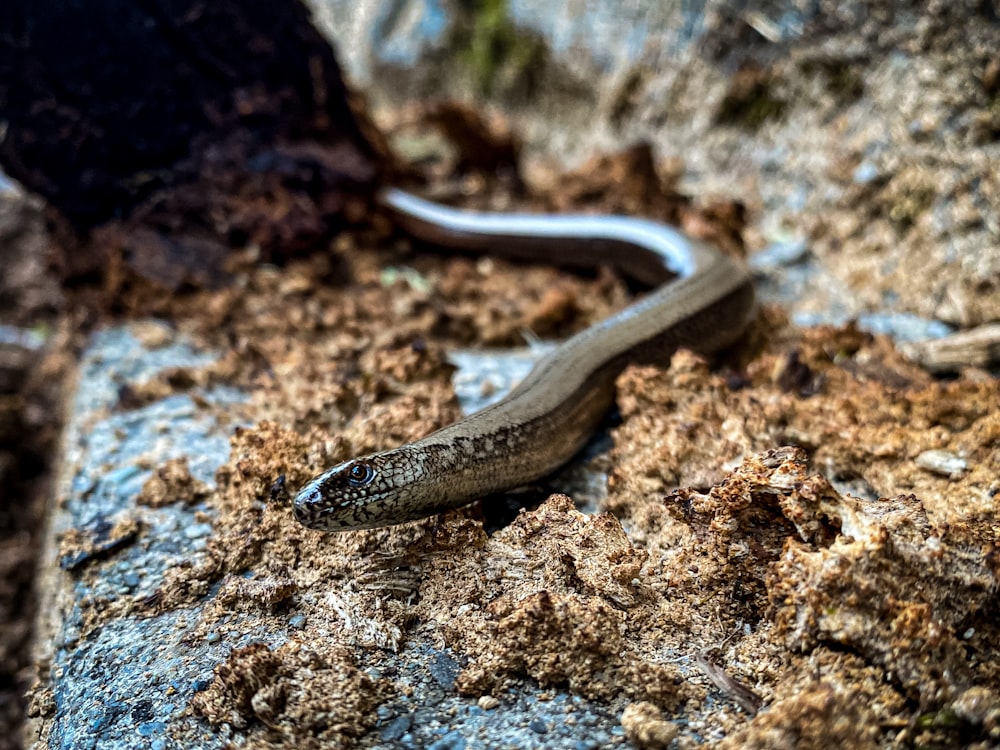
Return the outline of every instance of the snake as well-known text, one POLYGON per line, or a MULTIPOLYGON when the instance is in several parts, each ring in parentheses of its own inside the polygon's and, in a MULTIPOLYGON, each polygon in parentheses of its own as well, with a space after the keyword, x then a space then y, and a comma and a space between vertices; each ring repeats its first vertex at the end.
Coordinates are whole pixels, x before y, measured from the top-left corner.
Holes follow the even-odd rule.
POLYGON ((398 188, 384 188, 375 196, 399 227, 417 241, 446 248, 570 266, 608 265, 652 290, 620 311, 575 334, 538 361, 528 375, 501 400, 411 443, 342 462, 315 477, 300 489, 292 501, 293 514, 305 527, 323 531, 370 529, 425 518, 479 499, 537 482, 568 462, 585 444, 614 403, 616 378, 630 364, 664 363, 680 347, 707 355, 736 343, 756 313, 754 286, 745 264, 715 247, 654 220, 618 215, 504 213, 461 210, 429 201, 398 188))

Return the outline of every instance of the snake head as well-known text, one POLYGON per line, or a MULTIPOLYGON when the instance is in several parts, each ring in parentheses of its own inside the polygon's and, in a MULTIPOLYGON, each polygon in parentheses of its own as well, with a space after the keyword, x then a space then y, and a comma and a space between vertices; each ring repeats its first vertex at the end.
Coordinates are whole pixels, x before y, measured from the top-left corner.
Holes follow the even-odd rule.
POLYGON ((399 522, 400 491, 414 474, 409 457, 399 451, 390 451, 347 461, 335 466, 312 480, 299 491, 293 502, 293 511, 297 519, 306 527, 326 531, 335 531, 371 528, 399 522))

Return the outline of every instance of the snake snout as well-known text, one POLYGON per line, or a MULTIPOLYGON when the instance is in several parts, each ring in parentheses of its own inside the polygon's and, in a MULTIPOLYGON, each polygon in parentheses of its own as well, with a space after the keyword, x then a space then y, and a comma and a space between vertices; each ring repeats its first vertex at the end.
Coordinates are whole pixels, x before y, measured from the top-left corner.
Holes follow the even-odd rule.
POLYGON ((293 512, 297 520, 306 525, 309 525, 310 520, 316 517, 319 504, 322 498, 321 493, 314 487, 306 487, 295 496, 293 503, 293 512))

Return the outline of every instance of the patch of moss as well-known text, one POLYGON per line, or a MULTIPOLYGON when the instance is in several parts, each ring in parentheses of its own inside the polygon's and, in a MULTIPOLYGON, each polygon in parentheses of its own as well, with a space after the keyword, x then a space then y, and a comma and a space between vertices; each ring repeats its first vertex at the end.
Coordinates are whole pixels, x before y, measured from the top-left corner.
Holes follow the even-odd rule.
POLYGON ((510 18, 506 0, 460 0, 459 6, 464 12, 467 22, 456 25, 458 58, 471 74, 474 86, 480 94, 518 94, 528 96, 536 89, 540 74, 548 61, 548 48, 541 36, 517 27, 510 18))
POLYGON ((784 113, 788 106, 787 102, 773 92, 773 77, 771 72, 754 65, 749 65, 742 68, 733 75, 729 88, 720 105, 715 118, 717 124, 739 127, 751 131, 756 131, 767 121, 777 119, 784 113))

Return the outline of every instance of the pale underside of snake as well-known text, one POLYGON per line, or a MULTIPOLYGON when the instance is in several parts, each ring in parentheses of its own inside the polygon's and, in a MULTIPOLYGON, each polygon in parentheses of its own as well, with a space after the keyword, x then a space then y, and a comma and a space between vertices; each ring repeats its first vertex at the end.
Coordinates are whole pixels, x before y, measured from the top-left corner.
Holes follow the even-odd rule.
POLYGON ((523 486, 546 476, 570 460, 590 436, 613 403, 615 379, 629 363, 664 363, 681 346, 706 354, 735 343, 755 313, 753 281, 742 263, 717 249, 654 221, 622 216, 508 214, 463 211, 428 202, 398 189, 385 189, 378 198, 404 230, 418 240, 441 246, 560 265, 591 266, 606 264, 655 289, 625 309, 575 335, 539 361, 529 375, 502 400, 421 439, 393 449, 346 461, 320 474, 300 490, 292 503, 296 517, 309 528, 334 531, 379 527, 427 517, 489 495, 523 486))

